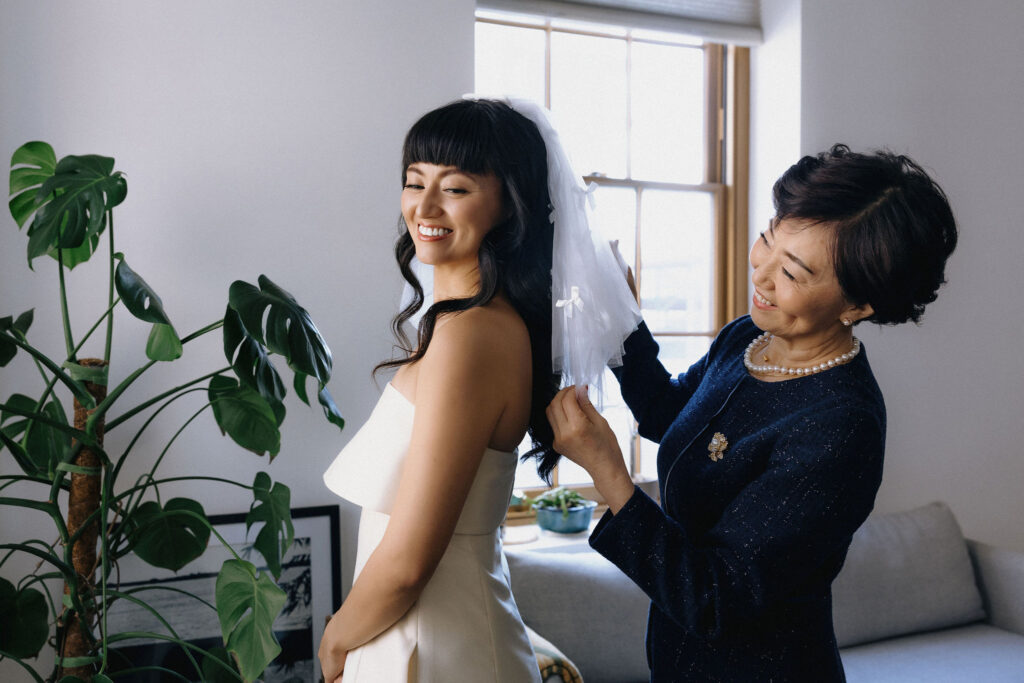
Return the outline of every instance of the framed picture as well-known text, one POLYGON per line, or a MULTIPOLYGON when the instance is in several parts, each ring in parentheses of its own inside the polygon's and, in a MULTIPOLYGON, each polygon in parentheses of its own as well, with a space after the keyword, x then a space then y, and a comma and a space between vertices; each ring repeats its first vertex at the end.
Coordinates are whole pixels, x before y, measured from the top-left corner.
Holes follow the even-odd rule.
MULTIPOLYGON (((312 683, 320 680, 319 664, 316 655, 326 620, 341 603, 339 512, 338 506, 300 507, 291 511, 296 538, 282 560, 282 573, 277 583, 287 594, 285 606, 274 623, 274 632, 283 650, 263 674, 264 683, 312 683)), ((120 563, 120 589, 141 588, 145 599, 175 630, 179 637, 205 649, 223 645, 220 626, 213 608, 216 578, 223 562, 234 556, 212 535, 210 545, 202 556, 175 573, 150 566, 132 555, 120 563), (186 591, 200 598, 185 595, 179 591, 186 591)), ((159 668, 133 671, 130 680, 142 683, 201 679, 183 647, 157 639, 138 638, 111 652, 110 660, 114 671, 151 667, 159 668), (159 669, 167 669, 181 675, 166 674, 159 669)), ((209 516, 216 529, 242 558, 255 564, 260 571, 267 571, 261 556, 251 545, 260 527, 256 525, 246 534, 244 513, 209 516)), ((167 628, 149 610, 122 600, 107 614, 109 632, 136 631, 167 634, 167 628)))

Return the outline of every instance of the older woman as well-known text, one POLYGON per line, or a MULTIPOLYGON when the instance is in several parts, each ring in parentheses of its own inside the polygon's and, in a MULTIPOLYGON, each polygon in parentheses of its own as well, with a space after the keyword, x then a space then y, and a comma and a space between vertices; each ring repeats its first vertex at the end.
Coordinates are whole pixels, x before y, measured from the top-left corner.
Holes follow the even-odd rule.
POLYGON ((675 379, 657 361, 658 347, 644 324, 626 341, 623 366, 615 371, 642 435, 660 443, 658 461, 661 507, 633 485, 611 429, 591 405, 567 388, 548 407, 557 450, 587 469, 610 508, 589 538, 591 545, 624 572, 652 598, 646 643, 653 681, 842 681, 844 677, 833 631, 830 588, 843 563, 853 533, 870 512, 882 474, 886 414, 864 347, 851 331, 862 320, 891 325, 918 319, 944 280, 944 266, 957 241, 956 224, 943 191, 911 159, 886 152, 864 155, 838 144, 826 153, 801 159, 774 186, 775 217, 751 248, 753 293, 750 313, 724 327, 704 357, 675 379))

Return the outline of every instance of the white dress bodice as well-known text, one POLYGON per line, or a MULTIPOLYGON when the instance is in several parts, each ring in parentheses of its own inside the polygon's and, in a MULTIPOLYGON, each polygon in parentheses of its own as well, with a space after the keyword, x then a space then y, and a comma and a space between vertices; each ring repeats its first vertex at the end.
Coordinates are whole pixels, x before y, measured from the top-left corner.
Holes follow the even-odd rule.
MULTIPOLYGON (((486 449, 457 523, 454 534, 436 570, 415 604, 399 621, 369 642, 349 653, 342 683, 414 681, 418 683, 461 681, 505 683, 540 682, 539 669, 510 588, 507 567, 503 557, 499 529, 510 501, 517 461, 516 453, 486 449)), ((411 438, 415 406, 389 383, 366 423, 349 442, 324 474, 324 482, 334 493, 362 507, 355 570, 356 581, 386 531, 411 438)))

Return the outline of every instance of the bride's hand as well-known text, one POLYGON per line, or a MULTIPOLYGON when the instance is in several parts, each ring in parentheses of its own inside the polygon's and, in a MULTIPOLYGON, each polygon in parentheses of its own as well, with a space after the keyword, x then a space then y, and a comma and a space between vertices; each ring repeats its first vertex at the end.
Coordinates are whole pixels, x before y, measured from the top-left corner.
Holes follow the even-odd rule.
POLYGON ((318 657, 322 671, 324 682, 329 681, 333 683, 340 683, 348 651, 332 647, 331 626, 337 618, 336 614, 327 625, 319 646, 318 657))
POLYGON ((584 391, 577 392, 574 385, 560 391, 551 402, 545 412, 554 432, 553 448, 557 451, 585 469, 592 477, 596 487, 614 513, 633 495, 634 486, 625 465, 616 435, 608 423, 592 404, 584 391))

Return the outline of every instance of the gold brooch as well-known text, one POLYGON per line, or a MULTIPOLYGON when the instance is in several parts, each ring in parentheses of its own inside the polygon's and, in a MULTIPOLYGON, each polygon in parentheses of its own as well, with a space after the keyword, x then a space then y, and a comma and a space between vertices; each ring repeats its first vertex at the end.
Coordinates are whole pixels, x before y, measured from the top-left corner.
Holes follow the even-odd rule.
POLYGON ((721 432, 716 432, 708 446, 709 457, 712 461, 716 462, 722 459, 728 446, 728 442, 725 436, 721 432))

